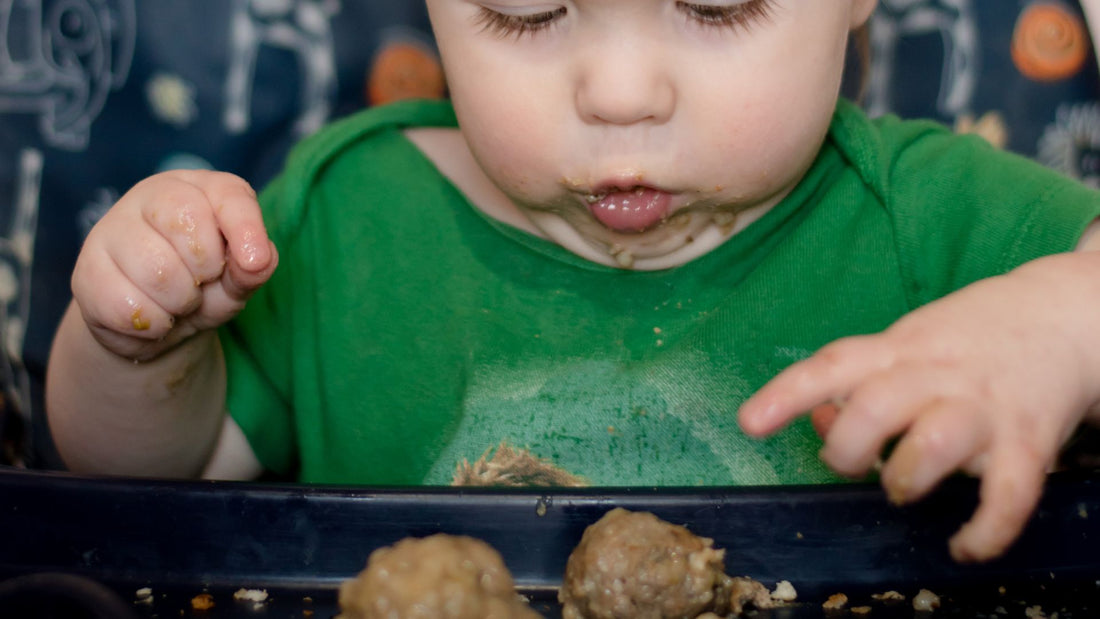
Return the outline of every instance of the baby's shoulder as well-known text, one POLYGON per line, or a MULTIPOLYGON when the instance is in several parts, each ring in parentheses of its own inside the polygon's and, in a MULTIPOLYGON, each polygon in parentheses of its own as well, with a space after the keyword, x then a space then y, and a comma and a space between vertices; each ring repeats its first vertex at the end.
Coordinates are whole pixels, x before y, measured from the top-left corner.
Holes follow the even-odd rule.
POLYGON ((456 127, 457 123, 453 108, 449 102, 440 100, 406 100, 385 105, 368 108, 330 123, 317 132, 299 142, 290 153, 287 162, 287 169, 302 168, 312 171, 346 154, 361 151, 378 152, 378 142, 398 136, 404 132, 437 129, 443 130, 456 127))

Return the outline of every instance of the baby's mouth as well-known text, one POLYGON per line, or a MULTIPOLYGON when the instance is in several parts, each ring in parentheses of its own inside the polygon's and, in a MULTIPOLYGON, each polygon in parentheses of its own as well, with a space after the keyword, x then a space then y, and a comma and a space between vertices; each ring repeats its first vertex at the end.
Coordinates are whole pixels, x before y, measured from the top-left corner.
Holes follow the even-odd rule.
POLYGON ((626 189, 616 188, 585 195, 585 200, 594 218, 607 228, 622 233, 637 233, 645 231, 668 219, 672 198, 671 194, 657 189, 641 186, 637 186, 626 189))

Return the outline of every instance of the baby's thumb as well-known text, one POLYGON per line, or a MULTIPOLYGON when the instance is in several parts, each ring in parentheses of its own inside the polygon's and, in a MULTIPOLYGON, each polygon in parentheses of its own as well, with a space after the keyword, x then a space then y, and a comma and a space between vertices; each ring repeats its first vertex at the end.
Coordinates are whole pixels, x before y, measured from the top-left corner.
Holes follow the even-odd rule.
POLYGON ((225 267, 221 280, 221 284, 228 298, 243 303, 260 287, 269 280, 278 264, 278 252, 273 242, 265 238, 263 242, 257 243, 253 246, 246 243, 238 248, 229 248, 225 267))

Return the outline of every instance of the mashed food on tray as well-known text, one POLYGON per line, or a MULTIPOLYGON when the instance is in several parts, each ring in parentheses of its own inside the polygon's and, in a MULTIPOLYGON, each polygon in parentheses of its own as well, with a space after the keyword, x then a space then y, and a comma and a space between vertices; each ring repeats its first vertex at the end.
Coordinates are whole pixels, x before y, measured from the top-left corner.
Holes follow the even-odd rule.
POLYGON ((377 549, 370 555, 366 568, 355 578, 344 582, 339 590, 340 619, 536 619, 541 616, 532 610, 516 592, 513 580, 498 552, 483 541, 469 537, 438 534, 423 538, 406 538, 391 546, 377 549))
MULTIPOLYGON (((713 548, 713 540, 693 534, 685 527, 668 523, 649 513, 615 508, 589 527, 569 557, 559 595, 563 619, 591 619, 614 618, 649 619, 739 616, 746 606, 762 609, 776 605, 766 588, 754 579, 729 577, 724 570, 724 550, 713 548)), ((515 591, 513 579, 498 552, 485 542, 469 537, 438 534, 424 538, 407 538, 371 553, 366 568, 355 578, 344 582, 339 591, 340 619, 484 619, 531 619, 539 616, 515 591)))
POLYGON ((581 541, 569 557, 559 598, 563 606, 562 619, 574 619, 696 617, 705 613, 722 615, 740 612, 744 603, 750 601, 759 606, 770 606, 770 597, 763 585, 747 579, 732 579, 724 573, 724 550, 713 548, 713 540, 695 535, 684 527, 666 522, 647 512, 633 512, 617 507, 586 529, 581 541))

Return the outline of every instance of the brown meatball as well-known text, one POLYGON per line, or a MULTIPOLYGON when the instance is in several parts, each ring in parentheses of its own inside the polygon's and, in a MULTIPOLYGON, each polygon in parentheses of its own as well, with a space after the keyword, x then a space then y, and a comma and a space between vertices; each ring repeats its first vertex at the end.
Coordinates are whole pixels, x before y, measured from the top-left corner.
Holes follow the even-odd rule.
POLYGON ((406 538, 391 546, 380 548, 371 553, 366 568, 355 578, 342 583, 339 593, 340 619, 535 619, 539 617, 515 591, 513 579, 498 552, 483 541, 469 537, 437 534, 423 538, 406 538))
POLYGON ((721 614, 728 612, 730 579, 724 574, 724 551, 712 548, 713 540, 694 535, 684 527, 668 523, 647 512, 632 512, 616 507, 585 531, 579 544, 569 557, 559 599, 563 606, 563 619, 637 618, 646 619, 693 617, 711 611, 721 614))

